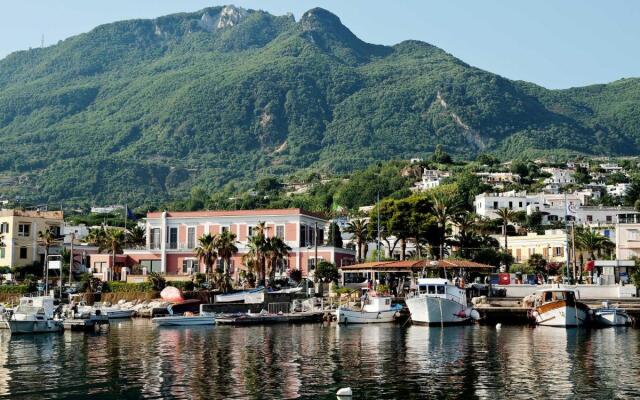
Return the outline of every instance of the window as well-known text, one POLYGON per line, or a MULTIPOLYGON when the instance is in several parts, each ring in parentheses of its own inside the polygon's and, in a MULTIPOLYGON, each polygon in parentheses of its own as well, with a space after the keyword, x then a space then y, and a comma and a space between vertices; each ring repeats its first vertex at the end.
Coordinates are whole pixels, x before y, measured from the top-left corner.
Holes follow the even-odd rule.
POLYGON ((608 223, 612 223, 612 217, 613 216, 609 215, 607 216, 606 217, 606 222, 608 223))
POLYGON ((591 215, 587 215, 586 218, 588 223, 592 223, 593 221, 593 216, 591 215))
POLYGON ((519 205, 519 207, 522 208, 523 206, 523 204, 520 200, 519 205))
POLYGON ((196 228, 194 227, 189 227, 187 230, 187 249, 191 249, 195 248, 195 244, 196 228))
POLYGON ((9 232, 9 224, 5 222, 5 223, 0 224, 0 234, 10 233, 9 232))
POLYGON ((435 286, 431 285, 429 285, 428 288, 428 294, 434 294, 436 293, 435 288, 435 286))
POLYGON ((147 269, 147 273, 152 272, 162 273, 161 272, 161 261, 159 260, 141 260, 140 263, 141 267, 145 268, 147 269))
POLYGON ((254 235, 255 227, 253 226, 248 226, 247 234, 249 238, 252 238, 254 235))
POLYGON ((509 204, 509 209, 512 209, 513 207, 513 202, 511 201, 509 201, 508 206, 509 204))
POLYGON ((150 231, 150 245, 151 249, 160 249, 160 229, 158 228, 152 228, 150 231))
POLYGON ((103 272, 105 271, 107 267, 107 263, 105 262, 94 262, 94 272, 99 273, 103 272))
POLYGON ((230 226, 222 226, 221 229, 221 233, 223 233, 228 232, 230 228, 228 227, 230 226))
POLYGON ((426 285, 419 285, 418 289, 420 294, 424 294, 426 293, 426 289, 427 289, 426 285))
POLYGON ((559 257, 563 256, 564 253, 564 249, 561 247, 555 247, 554 250, 554 256, 559 257))
POLYGON ((276 237, 280 238, 284 240, 285 225, 279 225, 277 226, 276 227, 276 237))
POLYGON ((5 258, 5 251, 6 251, 5 247, 0 247, 0 258, 5 258))
POLYGON ((31 224, 19 224, 18 227, 18 236, 24 237, 28 237, 30 236, 30 232, 31 224))
POLYGON ((445 294, 445 287, 443 286, 437 286, 437 294, 445 294))
POLYGON ((168 248, 171 249, 177 249, 177 245, 178 229, 177 227, 172 227, 167 229, 167 240, 168 248))
POLYGON ((304 225, 300 225, 300 246, 306 246, 307 244, 306 226, 304 225))
POLYGON ((316 236, 315 233, 314 229, 311 226, 309 229, 309 237, 308 244, 313 246, 316 244, 315 241, 316 236))
POLYGON ((182 269, 182 273, 186 274, 190 274, 198 272, 198 261, 195 259, 184 259, 183 262, 182 269))
POLYGON ((495 201, 493 203, 493 209, 496 210, 499 208, 498 203, 499 202, 495 201))
POLYGON ((22 259, 27 259, 27 254, 28 252, 26 247, 20 247, 19 252, 19 258, 22 259))

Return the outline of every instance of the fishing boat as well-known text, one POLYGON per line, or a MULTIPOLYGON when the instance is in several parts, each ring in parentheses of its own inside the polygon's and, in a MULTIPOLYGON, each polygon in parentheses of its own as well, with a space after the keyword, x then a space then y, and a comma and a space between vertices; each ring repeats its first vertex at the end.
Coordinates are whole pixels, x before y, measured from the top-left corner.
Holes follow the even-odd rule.
POLYGON ((131 318, 135 314, 135 310, 131 309, 122 308, 119 306, 105 306, 102 304, 98 303, 93 306, 93 313, 97 314, 106 315, 110 319, 122 319, 131 318))
POLYGON ((264 287, 260 287, 255 289, 233 293, 230 294, 218 295, 215 296, 215 303, 249 303, 254 302, 255 298, 256 302, 263 302, 264 287))
POLYGON ((353 323, 357 324, 393 322, 398 315, 398 313, 402 310, 402 306, 398 304, 392 306, 392 298, 388 296, 375 296, 369 295, 365 300, 361 310, 356 310, 346 307, 340 306, 336 311, 336 318, 339 324, 349 324, 353 323))
POLYGON ((201 304, 200 309, 200 313, 197 315, 188 312, 181 315, 174 315, 173 312, 172 306, 168 306, 169 316, 157 317, 153 318, 152 321, 156 326, 186 326, 209 325, 215 325, 215 314, 203 311, 201 304))
POLYGON ((422 278, 418 280, 417 290, 414 295, 406 299, 406 303, 411 315, 412 322, 417 324, 438 325, 446 325, 467 323, 475 319, 479 319, 479 313, 467 304, 466 289, 454 285, 446 279, 436 278, 422 278))
POLYGON ((628 326, 632 324, 632 319, 625 310, 614 306, 611 306, 608 301, 602 302, 602 307, 594 310, 594 320, 597 325, 606 327, 611 326, 628 326))
POLYGON ((20 305, 5 319, 12 334, 26 334, 45 333, 60 332, 64 329, 62 321, 55 318, 55 307, 53 297, 43 296, 38 297, 24 297, 20 299, 20 305))
POLYGON ((536 301, 536 306, 533 313, 537 324, 544 326, 568 327, 585 326, 589 321, 589 316, 590 310, 588 306, 578 301, 579 294, 576 290, 572 289, 557 287, 559 288, 544 289, 537 292, 536 301))

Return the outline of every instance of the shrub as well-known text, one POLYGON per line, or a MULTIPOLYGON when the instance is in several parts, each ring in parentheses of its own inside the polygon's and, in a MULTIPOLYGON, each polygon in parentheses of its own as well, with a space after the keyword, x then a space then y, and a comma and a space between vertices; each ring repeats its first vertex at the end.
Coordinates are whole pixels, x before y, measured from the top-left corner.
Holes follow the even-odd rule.
POLYGON ((193 281, 172 281, 167 283, 167 286, 172 286, 177 288, 182 291, 193 291, 195 286, 193 281))
POLYGON ((376 286, 375 290, 379 293, 388 293, 390 292, 390 288, 386 285, 382 284, 380 284, 376 286))
POLYGON ((291 269, 288 271, 288 275, 290 279, 297 283, 301 282, 302 278, 302 271, 298 269, 291 269))
POLYGON ((0 294, 25 294, 30 292, 29 289, 29 285, 3 285, 1 286, 0 287, 0 294))
POLYGON ((153 290, 159 291, 163 290, 166 285, 166 281, 164 277, 158 273, 156 272, 150 272, 147 279, 152 286, 153 290))
POLYGON ((108 283, 109 291, 113 293, 124 293, 145 292, 149 292, 153 291, 153 285, 149 282, 131 283, 114 281, 108 283))
POLYGON ((338 269, 334 264, 325 261, 321 261, 318 265, 316 269, 315 276, 318 280, 326 282, 335 282, 339 280, 340 276, 338 269))

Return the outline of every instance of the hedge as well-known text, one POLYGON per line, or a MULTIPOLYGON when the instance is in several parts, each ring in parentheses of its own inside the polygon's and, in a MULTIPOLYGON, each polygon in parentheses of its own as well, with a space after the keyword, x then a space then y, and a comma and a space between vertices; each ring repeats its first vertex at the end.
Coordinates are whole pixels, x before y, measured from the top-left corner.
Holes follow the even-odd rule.
POLYGON ((28 293, 29 289, 28 285, 0 285, 0 293, 7 294, 23 294, 28 293))
POLYGON ((129 293, 138 292, 136 293, 145 292, 152 292, 153 288, 152 284, 148 282, 135 283, 117 282, 108 282, 108 291, 115 293, 129 293))

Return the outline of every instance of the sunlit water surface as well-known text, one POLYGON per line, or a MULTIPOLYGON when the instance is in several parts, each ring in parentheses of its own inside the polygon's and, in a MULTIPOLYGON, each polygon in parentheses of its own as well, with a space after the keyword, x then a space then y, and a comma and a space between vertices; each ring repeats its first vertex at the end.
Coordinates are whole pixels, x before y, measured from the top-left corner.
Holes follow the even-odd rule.
POLYGON ((71 332, 49 335, 10 337, 6 330, 0 330, 0 398, 23 399, 54 398, 188 398, 192 399, 273 398, 334 399, 338 388, 350 386, 354 391, 354 399, 464 398, 503 399, 562 398, 597 399, 640 398, 640 331, 626 328, 594 330, 517 327, 496 328, 480 326, 434 328, 414 326, 404 328, 393 324, 339 327, 316 324, 257 327, 226 327, 154 328, 148 319, 112 323, 108 332, 89 334, 71 332))

